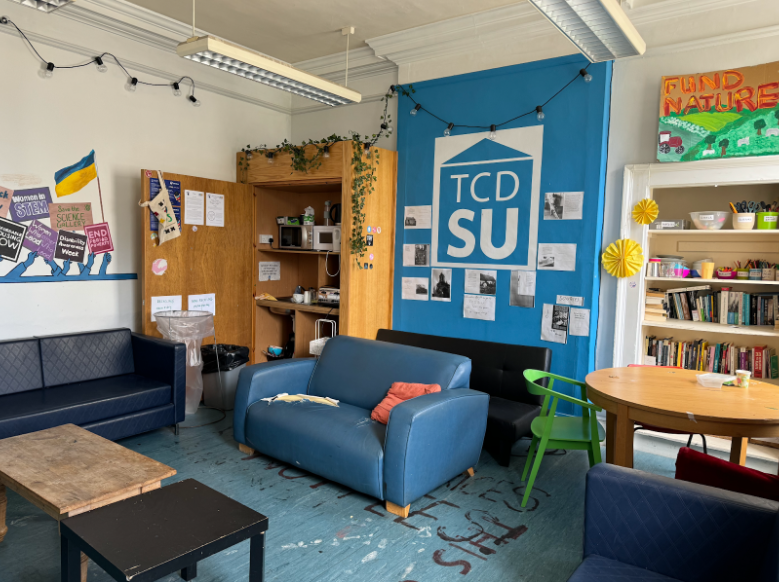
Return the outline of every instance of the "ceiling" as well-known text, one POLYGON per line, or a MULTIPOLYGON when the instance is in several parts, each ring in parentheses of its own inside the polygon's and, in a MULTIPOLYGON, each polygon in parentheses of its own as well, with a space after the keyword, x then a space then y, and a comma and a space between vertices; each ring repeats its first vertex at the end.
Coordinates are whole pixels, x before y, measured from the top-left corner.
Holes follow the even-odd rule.
MULTIPOLYGON (((364 47, 366 39, 515 3, 516 0, 374 0, 197 0, 196 28, 291 63, 342 52, 346 41, 340 32, 341 28, 353 25, 356 29, 350 41, 350 48, 364 47)), ((185 23, 192 23, 192 0, 128 0, 135 4, 185 23)))

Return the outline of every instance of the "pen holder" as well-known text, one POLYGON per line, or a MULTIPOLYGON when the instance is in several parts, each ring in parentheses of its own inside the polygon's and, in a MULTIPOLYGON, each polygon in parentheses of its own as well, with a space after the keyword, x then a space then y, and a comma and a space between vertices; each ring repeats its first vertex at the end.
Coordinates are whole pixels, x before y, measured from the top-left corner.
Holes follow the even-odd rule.
POLYGON ((762 281, 774 281, 776 277, 776 267, 769 268, 762 268, 762 281))
POLYGON ((736 278, 740 280, 748 280, 749 278, 749 269, 736 269, 736 278))
POLYGON ((757 215, 757 229, 773 230, 777 229, 777 221, 779 218, 779 212, 758 212, 757 215))
POLYGON ((718 268, 717 274, 717 278, 720 279, 726 280, 731 279, 735 279, 736 277, 736 271, 727 271, 719 270, 718 268))
POLYGON ((734 213, 732 216, 732 228, 735 230, 753 230, 755 223, 755 213, 734 213))
POLYGON ((750 269, 749 272, 749 280, 759 281, 763 280, 762 277, 762 269, 750 269))

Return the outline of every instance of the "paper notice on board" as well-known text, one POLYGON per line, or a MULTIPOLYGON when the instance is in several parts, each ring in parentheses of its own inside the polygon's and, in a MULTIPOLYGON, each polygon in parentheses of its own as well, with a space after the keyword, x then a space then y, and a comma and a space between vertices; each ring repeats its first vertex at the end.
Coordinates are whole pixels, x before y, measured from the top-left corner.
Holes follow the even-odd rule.
POLYGON ((583 198, 584 192, 546 192, 544 202, 544 220, 581 220, 583 216, 583 198))
POLYGON ((536 271, 517 270, 511 272, 510 293, 510 306, 516 306, 530 308, 534 307, 536 287, 536 271))
POLYGON ((465 272, 465 283, 464 292, 470 294, 495 295, 496 291, 496 287, 497 271, 491 270, 471 270, 467 269, 465 272))
POLYGON ((567 343, 569 312, 570 308, 566 306, 560 306, 548 304, 544 304, 543 308, 541 328, 541 340, 546 341, 563 344, 567 343))
POLYGON ((430 297, 432 301, 451 302, 451 293, 452 269, 439 269, 436 268, 432 269, 431 278, 430 297))
POLYGON ((496 299, 494 296, 476 295, 464 295, 463 312, 463 317, 466 318, 490 321, 495 321, 495 309, 496 299))
POLYGON ((259 281, 280 281, 280 262, 261 262, 259 264, 259 281))
POLYGON ((163 311, 176 311, 182 309, 182 298, 181 294, 176 296, 165 296, 151 297, 151 321, 155 323, 156 319, 154 314, 163 311))
POLYGON ((431 229, 432 206, 428 205, 426 206, 406 206, 404 212, 404 225, 405 229, 431 229))
POLYGON ((225 210, 224 195, 222 195, 211 193, 206 193, 206 226, 224 227, 225 210))
POLYGON ((575 271, 576 257, 576 244, 540 244, 538 246, 538 262, 537 266, 538 270, 571 271, 575 271))
POLYGON ((590 321, 590 310, 586 309, 570 308, 570 322, 569 331, 571 336, 577 336, 588 337, 589 335, 590 321))
POLYGON ((214 315, 215 315, 215 293, 208 294, 190 295, 188 297, 188 309, 194 311, 207 311, 214 315))
POLYGON ((184 220, 183 220, 184 224, 199 225, 204 225, 204 211, 205 207, 204 196, 204 192, 189 190, 185 190, 184 220))
POLYGON ((579 307, 583 306, 584 302, 584 297, 573 296, 561 295, 557 295, 556 300, 556 304, 576 306, 579 307))
POLYGON ((429 281, 427 278, 417 277, 402 277, 402 299, 407 300, 413 300, 428 301, 428 293, 429 281))
POLYGON ((403 244, 403 266, 420 267, 426 267, 430 265, 430 244, 403 244))

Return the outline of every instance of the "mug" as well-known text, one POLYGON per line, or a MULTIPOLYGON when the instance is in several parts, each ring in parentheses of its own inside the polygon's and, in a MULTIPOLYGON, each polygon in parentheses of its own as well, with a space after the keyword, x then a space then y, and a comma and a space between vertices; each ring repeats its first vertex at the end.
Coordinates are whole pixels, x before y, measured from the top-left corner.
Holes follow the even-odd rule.
POLYGON ((304 295, 302 294, 293 294, 292 297, 292 301, 299 304, 303 303, 304 299, 304 295))

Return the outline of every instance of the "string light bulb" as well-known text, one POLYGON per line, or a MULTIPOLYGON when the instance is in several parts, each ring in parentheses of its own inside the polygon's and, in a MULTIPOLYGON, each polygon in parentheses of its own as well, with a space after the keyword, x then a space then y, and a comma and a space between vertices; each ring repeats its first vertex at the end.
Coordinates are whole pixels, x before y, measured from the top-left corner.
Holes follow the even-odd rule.
POLYGON ((443 134, 445 137, 449 137, 454 126, 454 123, 449 123, 443 134))
POLYGON ((132 77, 129 82, 126 88, 129 92, 135 92, 137 88, 138 83, 138 79, 134 77, 132 77))
POLYGON ((251 151, 247 151, 245 154, 247 160, 249 160, 249 161, 253 159, 253 154, 251 151))
POLYGON ((323 151, 323 157, 326 159, 330 158, 330 155, 329 146, 324 146, 323 151))
POLYGON ((370 151, 371 145, 369 142, 365 142, 364 145, 364 152, 366 156, 369 156, 370 155, 370 151))
POLYGON ((393 96, 397 94, 397 89, 395 85, 394 84, 390 86, 389 91, 390 95, 394 95, 393 96))
POLYGON ((393 130, 392 126, 388 123, 385 122, 381 124, 381 130, 388 133, 391 133, 393 130))
POLYGON ((52 78, 55 67, 54 63, 48 62, 44 68, 40 72, 40 76, 45 79, 49 79, 52 78))
POLYGON ((267 158, 267 163, 270 165, 274 164, 274 152, 267 152, 266 156, 267 158))
POLYGON ((182 95, 182 94, 179 83, 177 82, 173 82, 172 85, 173 92, 174 96, 178 97, 182 95))
POLYGON ((489 139, 493 141, 497 139, 497 130, 496 125, 492 124, 490 127, 489 139))
POLYGON ((193 95, 190 95, 188 98, 194 107, 199 107, 201 106, 201 102, 193 95))
POLYGON ((542 106, 538 106, 536 107, 537 117, 538 121, 543 121, 545 117, 542 106))
POLYGON ((584 82, 587 83, 591 82, 593 78, 591 74, 585 69, 580 69, 580 74, 583 78, 584 82))
POLYGON ((415 116, 416 116, 418 111, 422 108, 422 105, 420 104, 416 104, 414 108, 410 111, 410 115, 415 116))
POLYGON ((107 72, 108 68, 100 56, 96 57, 94 61, 97 66, 98 73, 99 72, 103 73, 107 72))

